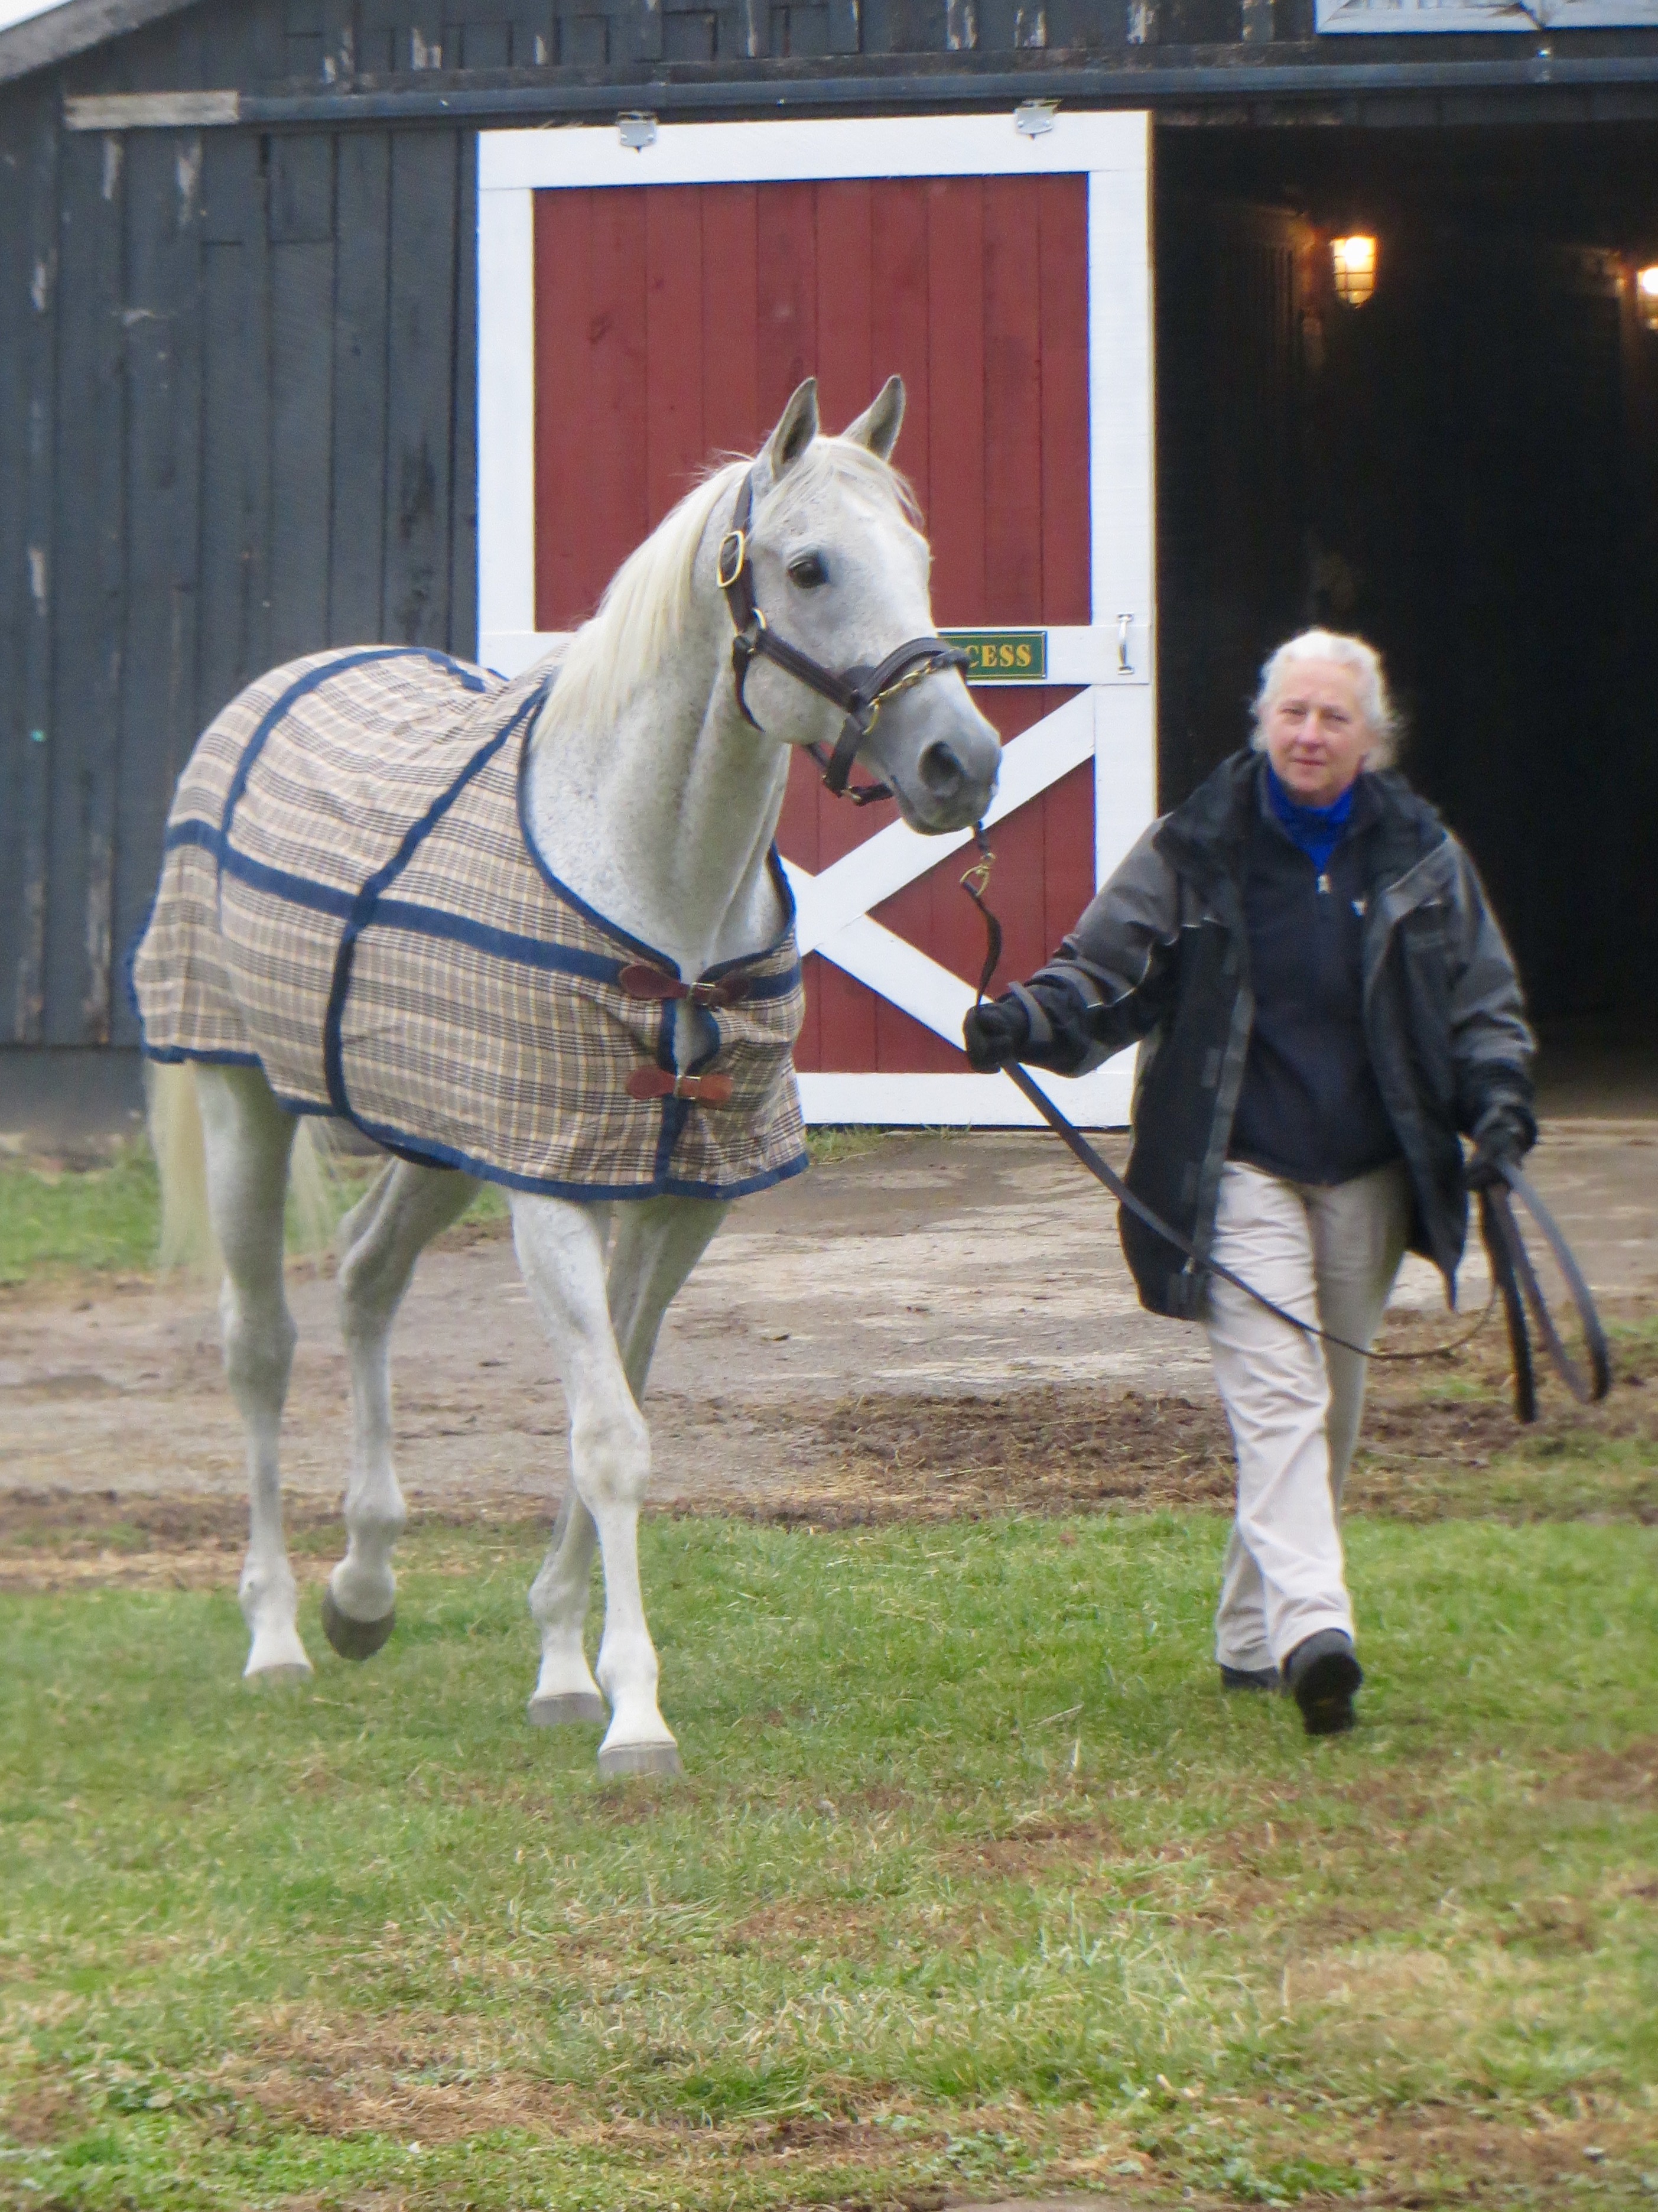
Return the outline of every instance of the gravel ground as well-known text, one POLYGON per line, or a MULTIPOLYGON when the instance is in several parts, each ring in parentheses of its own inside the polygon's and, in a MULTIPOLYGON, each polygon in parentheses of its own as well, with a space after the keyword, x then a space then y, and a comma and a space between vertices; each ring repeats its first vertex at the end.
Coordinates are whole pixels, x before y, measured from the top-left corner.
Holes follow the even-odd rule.
MULTIPOLYGON (((1143 1443, 1180 1498, 1224 1491, 1224 1442, 1199 1332, 1141 1313, 1117 1246, 1113 1211, 1053 1139, 1011 1134, 890 1138, 739 1206, 668 1318, 649 1395, 659 1501, 767 1504, 857 1455, 938 1459, 940 1428, 960 1432, 966 1474, 995 1472, 970 1438, 1004 1436, 1032 1469, 1064 1468, 1109 1411, 1114 1430, 1143 1443)), ((0 1292, 0 1489, 41 1496, 240 1498, 243 1477, 238 1425, 221 1376, 212 1300, 203 1291, 132 1277, 0 1292)), ((477 1502, 550 1510, 567 1474, 562 1401, 504 1235, 463 1225, 425 1257, 402 1314, 397 1342, 398 1469, 414 1503, 448 1512, 477 1502)), ((1576 1120, 1551 1126, 1535 1158, 1536 1176, 1600 1292, 1625 1304, 1658 1289, 1658 1121, 1576 1120)), ((345 1473, 346 1373, 330 1281, 300 1262, 289 1287, 302 1338, 288 1409, 284 1470, 300 1504, 337 1498, 345 1473)), ((1436 1277, 1408 1262, 1397 1302, 1427 1318, 1437 1306, 1436 1277)), ((1484 1298, 1483 1266, 1469 1267, 1464 1304, 1484 1298)))

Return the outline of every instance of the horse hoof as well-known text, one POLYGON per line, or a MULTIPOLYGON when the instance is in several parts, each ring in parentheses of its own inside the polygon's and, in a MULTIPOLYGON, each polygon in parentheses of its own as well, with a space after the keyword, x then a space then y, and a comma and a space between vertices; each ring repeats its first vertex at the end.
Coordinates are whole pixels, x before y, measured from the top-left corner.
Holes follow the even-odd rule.
POLYGON ((583 1692, 536 1694, 527 1702, 527 1718, 532 1726, 548 1728, 566 1724, 604 1724, 609 1712, 602 1697, 596 1692, 583 1692))
POLYGON ((395 1607, 377 1621, 360 1621, 344 1613, 336 1603, 331 1589, 325 1588, 321 1603, 321 1622, 328 1642, 340 1656, 355 1662, 366 1660, 380 1650, 390 1638, 395 1624, 395 1607))
POLYGON ((598 1768, 601 1779, 652 1775, 679 1777, 683 1771, 677 1747, 671 1742, 663 1743, 624 1744, 599 1749, 598 1768))

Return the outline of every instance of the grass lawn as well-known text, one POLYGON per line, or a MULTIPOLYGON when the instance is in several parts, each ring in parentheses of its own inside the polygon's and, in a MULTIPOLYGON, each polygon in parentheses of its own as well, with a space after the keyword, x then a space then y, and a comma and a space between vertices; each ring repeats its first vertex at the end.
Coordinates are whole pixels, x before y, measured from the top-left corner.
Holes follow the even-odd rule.
POLYGON ((1411 2206, 1658 2203, 1658 1531, 1632 1524, 1353 1522, 1349 1537, 1373 1680, 1355 1737, 1309 1744, 1281 1701, 1220 1695, 1205 1653, 1224 1522, 1199 1512, 816 1531, 662 1516, 644 1528, 645 1568, 684 1782, 600 1786, 592 1730, 537 1734, 520 1717, 533 1672, 524 1595, 539 1540, 511 1526, 412 1534, 392 1644, 363 1669, 328 1656, 306 1593, 314 1686, 271 1694, 241 1688, 242 1627, 229 1589, 121 1589, 0 1598, 0 2203, 62 2207, 624 2208, 663 2212, 811 2204, 922 2206, 1057 2187, 1117 2192, 1128 2204, 1347 2202, 1411 2206))
POLYGON ((0 1285, 16 1285, 43 1273, 76 1269, 132 1273, 154 1267, 159 1238, 160 1207, 155 1165, 146 1143, 129 1142, 98 1164, 64 1169, 33 1161, 0 1159, 0 1285))
MULTIPOLYGON (((134 1139, 98 1159, 65 1165, 34 1158, 0 1158, 0 1287, 20 1285, 35 1277, 73 1271, 135 1273, 155 1267, 161 1212, 155 1164, 146 1139, 134 1139)), ((818 1164, 856 1158, 885 1141, 884 1131, 830 1128, 810 1132, 807 1147, 818 1164)), ((373 1166, 348 1159, 335 1168, 333 1204, 339 1213, 354 1202, 373 1166)), ((507 1200, 499 1187, 485 1185, 474 1200, 467 1218, 507 1224, 507 1200)), ((290 1245, 298 1247, 300 1228, 290 1210, 290 1245)))

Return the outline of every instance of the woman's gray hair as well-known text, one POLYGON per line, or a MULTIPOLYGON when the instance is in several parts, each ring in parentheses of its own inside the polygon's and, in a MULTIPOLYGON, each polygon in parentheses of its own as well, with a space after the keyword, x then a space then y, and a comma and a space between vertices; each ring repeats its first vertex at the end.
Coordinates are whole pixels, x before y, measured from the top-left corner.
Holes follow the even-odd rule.
POLYGON ((1284 642, 1264 664, 1259 689, 1252 707, 1253 743, 1258 749, 1264 744, 1264 719, 1286 683, 1294 664, 1313 660, 1331 661, 1351 670, 1356 678, 1359 708, 1373 741, 1367 765, 1378 769, 1390 767, 1396 757, 1400 728, 1380 655, 1362 638, 1312 628, 1284 642))

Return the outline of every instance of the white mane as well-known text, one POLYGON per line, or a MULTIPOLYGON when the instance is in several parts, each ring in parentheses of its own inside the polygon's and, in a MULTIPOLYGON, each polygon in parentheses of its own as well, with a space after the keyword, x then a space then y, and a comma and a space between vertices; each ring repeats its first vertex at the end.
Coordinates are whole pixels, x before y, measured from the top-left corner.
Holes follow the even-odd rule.
MULTIPOLYGON (((563 654, 557 682, 542 714, 532 742, 537 746, 553 741, 562 727, 603 728, 618 721, 633 696, 679 645, 690 612, 697 556, 713 518, 728 513, 750 460, 739 458, 717 467, 689 492, 616 572, 592 617, 580 629, 563 654)), ((781 484, 764 496, 755 514, 786 514, 839 480, 883 490, 908 520, 917 519, 914 499, 905 478, 863 446, 839 438, 818 438, 788 471, 781 484)))

